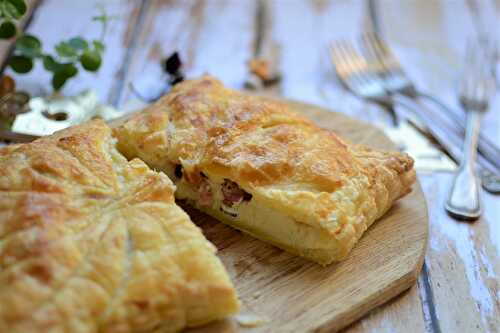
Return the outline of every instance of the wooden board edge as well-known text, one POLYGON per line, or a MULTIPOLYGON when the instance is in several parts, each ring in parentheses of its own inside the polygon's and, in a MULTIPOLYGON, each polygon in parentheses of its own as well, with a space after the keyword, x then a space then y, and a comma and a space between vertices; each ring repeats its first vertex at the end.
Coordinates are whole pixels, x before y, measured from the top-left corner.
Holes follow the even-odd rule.
POLYGON ((416 283, 417 279, 415 270, 404 275, 399 279, 394 281, 386 286, 384 289, 380 290, 373 294, 363 302, 357 305, 357 311, 355 312, 349 310, 344 313, 339 314, 335 319, 327 321, 314 330, 314 332, 322 333, 331 332, 337 332, 362 318, 378 307, 383 305, 410 288, 416 283))
MULTIPOLYGON (((341 314, 332 320, 328 320, 318 326, 314 331, 320 333, 333 332, 337 332, 347 327, 367 315, 372 311, 389 302, 415 285, 422 270, 429 241, 429 217, 427 203, 424 198, 424 209, 425 229, 424 238, 418 259, 412 264, 413 268, 399 278, 395 280, 384 288, 371 295, 370 298, 358 305, 359 312, 355 312, 349 310, 341 314)), ((422 187, 417 178, 415 190, 419 192, 419 195, 423 196, 422 187)))

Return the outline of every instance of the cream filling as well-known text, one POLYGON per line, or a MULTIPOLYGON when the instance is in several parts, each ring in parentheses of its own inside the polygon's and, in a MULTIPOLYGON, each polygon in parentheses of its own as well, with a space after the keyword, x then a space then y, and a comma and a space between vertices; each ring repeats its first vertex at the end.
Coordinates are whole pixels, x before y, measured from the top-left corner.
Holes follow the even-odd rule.
POLYGON ((176 181, 177 189, 175 194, 178 199, 184 199, 198 209, 234 227, 250 234, 260 239, 271 243, 291 252, 308 257, 325 256, 331 257, 337 250, 337 241, 326 231, 296 221, 284 214, 270 208, 258 197, 254 195, 250 201, 243 201, 230 207, 225 206, 223 202, 223 196, 220 183, 209 180, 212 189, 213 201, 210 206, 200 206, 198 192, 192 186, 183 179, 176 181))

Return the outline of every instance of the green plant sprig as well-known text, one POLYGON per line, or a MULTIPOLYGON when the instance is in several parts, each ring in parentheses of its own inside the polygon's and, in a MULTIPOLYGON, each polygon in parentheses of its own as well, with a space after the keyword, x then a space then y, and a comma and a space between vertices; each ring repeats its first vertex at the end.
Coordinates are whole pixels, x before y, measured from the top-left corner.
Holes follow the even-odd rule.
POLYGON ((69 79, 77 75, 79 71, 78 64, 85 70, 91 72, 95 72, 100 68, 102 61, 102 54, 104 50, 104 44, 98 40, 94 40, 90 42, 80 37, 75 37, 58 43, 55 47, 55 54, 45 53, 42 50, 42 45, 40 41, 35 35, 25 34, 18 38, 16 42, 14 52, 9 61, 9 66, 16 72, 22 74, 28 73, 32 70, 35 61, 39 60, 43 62, 44 69, 52 73, 52 85, 55 91, 60 90, 69 79))
MULTIPOLYGON (((101 24, 102 28, 100 39, 88 40, 80 36, 75 37, 62 41, 55 45, 54 53, 43 52, 42 43, 39 38, 31 34, 23 34, 18 37, 15 44, 14 50, 9 60, 9 65, 16 73, 23 74, 30 72, 34 66, 36 61, 42 62, 44 69, 52 74, 51 84, 55 91, 59 91, 69 80, 77 75, 80 67, 89 72, 94 72, 98 71, 102 63, 102 55, 105 49, 103 41, 109 20, 111 19, 101 6, 101 14, 92 19, 101 24)), ((11 34, 5 32, 9 32, 11 27, 3 28, 6 29, 2 34, 2 26, 5 24, 10 25, 14 19, 20 19, 26 12, 26 5, 24 0, 0 0, 0 19, 3 20, 0 24, 0 38, 12 38, 11 34)), ((14 24, 14 36, 16 33, 16 29, 14 24)))

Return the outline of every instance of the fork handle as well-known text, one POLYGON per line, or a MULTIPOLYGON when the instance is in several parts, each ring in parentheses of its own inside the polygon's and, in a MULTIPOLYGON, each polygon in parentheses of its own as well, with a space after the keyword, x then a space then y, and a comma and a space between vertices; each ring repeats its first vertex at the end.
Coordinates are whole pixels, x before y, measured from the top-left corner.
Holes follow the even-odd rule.
MULTIPOLYGON (((432 113, 432 117, 455 132, 457 135, 462 136, 465 131, 465 126, 461 125, 467 121, 465 120, 461 113, 456 113, 440 100, 432 95, 422 91, 414 90, 411 95, 406 95, 412 99, 421 98, 431 102, 440 108, 445 113, 442 115, 427 108, 428 112, 432 113)), ((481 154, 492 164, 497 168, 500 168, 500 148, 486 136, 479 133, 478 148, 481 154)))
MULTIPOLYGON (((423 127, 424 131, 428 132, 456 162, 460 162, 462 155, 462 151, 463 139, 451 132, 452 130, 437 119, 434 111, 433 113, 426 104, 422 103, 420 99, 414 99, 402 94, 393 94, 393 101, 404 108, 401 110, 408 110, 402 114, 407 118, 412 120, 423 127)), ((499 175, 500 169, 491 160, 480 154, 477 158, 478 165, 483 169, 495 175, 499 175)), ((494 191, 493 193, 498 193, 498 191, 494 191)))
POLYGON ((475 171, 475 160, 477 156, 477 147, 481 118, 481 112, 477 110, 469 110, 467 113, 466 135, 464 145, 464 154, 457 173, 454 178, 447 202, 445 207, 449 214, 455 217, 466 220, 476 220, 481 214, 481 208, 479 192, 480 183, 475 171))

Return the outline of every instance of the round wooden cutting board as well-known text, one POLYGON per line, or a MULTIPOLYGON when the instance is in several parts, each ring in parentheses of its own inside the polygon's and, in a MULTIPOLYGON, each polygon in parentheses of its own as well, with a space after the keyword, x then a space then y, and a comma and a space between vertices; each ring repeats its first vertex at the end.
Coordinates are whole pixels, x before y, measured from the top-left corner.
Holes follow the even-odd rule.
MULTIPOLYGON (((411 194, 403 198, 382 218, 368 230, 345 261, 324 267, 301 258, 294 256, 233 229, 189 207, 184 207, 194 222, 202 228, 206 236, 219 250, 218 254, 228 271, 237 290, 242 303, 241 314, 234 318, 195 329, 188 332, 301 332, 311 331, 329 332, 341 329, 415 284, 422 265, 428 236, 428 224, 426 203, 420 186, 416 183, 411 194), (265 321, 254 327, 247 327, 259 321, 265 321)), ((374 127, 343 115, 310 105, 294 102, 286 102, 297 112, 309 117, 322 127, 329 128, 348 140, 381 149, 394 150, 395 146, 382 132, 374 127)))

